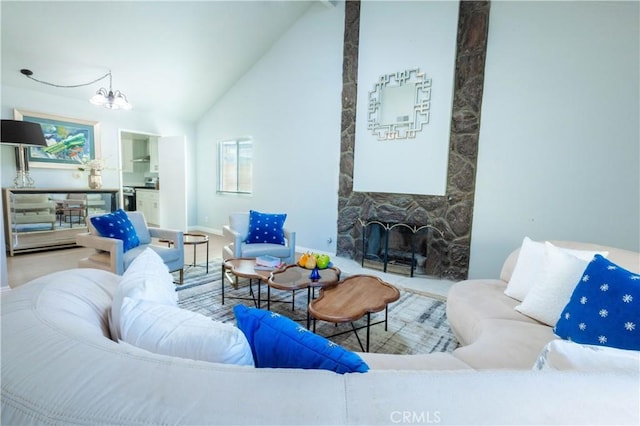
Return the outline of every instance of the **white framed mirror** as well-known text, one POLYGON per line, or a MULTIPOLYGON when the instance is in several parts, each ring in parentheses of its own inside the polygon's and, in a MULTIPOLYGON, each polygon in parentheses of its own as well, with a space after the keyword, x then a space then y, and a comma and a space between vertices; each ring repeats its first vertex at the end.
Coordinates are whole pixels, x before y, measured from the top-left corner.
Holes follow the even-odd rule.
POLYGON ((417 68, 389 74, 382 75, 369 93, 368 122, 368 129, 380 140, 415 138, 417 132, 422 130, 429 120, 432 80, 417 68))

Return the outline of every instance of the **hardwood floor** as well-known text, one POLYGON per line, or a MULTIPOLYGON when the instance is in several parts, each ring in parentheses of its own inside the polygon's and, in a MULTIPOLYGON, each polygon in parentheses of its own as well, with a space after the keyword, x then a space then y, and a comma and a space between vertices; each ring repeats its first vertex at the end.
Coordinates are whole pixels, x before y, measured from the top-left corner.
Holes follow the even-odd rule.
MULTIPOLYGON (((14 288, 30 281, 33 279, 49 273, 63 270, 76 268, 79 259, 86 257, 94 249, 78 247, 76 248, 59 249, 40 252, 28 253, 16 255, 12 257, 7 256, 7 270, 9 286, 14 288)), ((208 234, 210 239, 209 248, 209 261, 222 257, 222 248, 224 244, 224 240, 220 235, 208 234)), ((205 245, 191 246, 193 245, 185 245, 185 263, 191 263, 193 260, 193 247, 197 247, 196 252, 196 263, 205 263, 206 257, 205 245)))

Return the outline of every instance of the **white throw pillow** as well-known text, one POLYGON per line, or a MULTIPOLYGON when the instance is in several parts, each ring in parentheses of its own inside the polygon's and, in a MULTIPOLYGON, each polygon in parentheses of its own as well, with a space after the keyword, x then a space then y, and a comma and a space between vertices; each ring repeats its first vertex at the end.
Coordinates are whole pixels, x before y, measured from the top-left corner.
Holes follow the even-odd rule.
POLYGON ((522 301, 530 289, 536 281, 545 257, 545 246, 543 242, 537 242, 532 240, 528 237, 524 237, 512 276, 508 283, 507 287, 504 292, 504 294, 517 300, 522 301))
POLYGON ((534 370, 573 370, 593 372, 613 372, 638 373, 640 369, 640 351, 626 350, 602 346, 588 345, 579 344, 569 341, 559 339, 548 343, 544 348, 534 366, 534 370))
POLYGON ((190 359, 221 363, 253 366, 254 362, 250 346, 245 336, 240 329, 230 324, 214 321, 204 315, 172 306, 164 305, 144 300, 135 300, 126 297, 122 306, 120 321, 122 341, 154 353, 190 359))
MULTIPOLYGON (((543 272, 546 268, 546 244, 553 245, 549 242, 540 242, 531 240, 529 237, 524 237, 512 275, 503 294, 522 302, 531 289, 539 280, 543 272)), ((559 248, 559 249, 582 259, 589 260, 593 258, 596 254, 600 254, 605 257, 609 254, 606 251, 602 252, 587 250, 577 250, 573 249, 559 248)))
POLYGON ((176 307, 178 299, 173 278, 164 262, 156 252, 150 248, 146 248, 141 254, 136 257, 124 273, 121 281, 113 297, 113 301, 109 317, 109 325, 112 339, 117 342, 120 338, 119 328, 121 307, 125 297, 148 300, 176 307))
POLYGON ((533 286, 526 295, 521 304, 515 307, 516 310, 539 321, 551 326, 555 325, 562 311, 568 302, 572 294, 589 262, 594 258, 596 252, 562 249, 546 241, 544 261, 539 268, 539 273, 533 286))

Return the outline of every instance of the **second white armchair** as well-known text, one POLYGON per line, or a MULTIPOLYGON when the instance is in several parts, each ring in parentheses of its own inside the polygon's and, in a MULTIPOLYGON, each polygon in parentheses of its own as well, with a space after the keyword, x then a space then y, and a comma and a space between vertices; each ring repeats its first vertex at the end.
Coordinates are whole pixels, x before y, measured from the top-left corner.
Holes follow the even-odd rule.
POLYGON ((229 216, 229 224, 223 227, 223 235, 227 242, 223 249, 222 255, 223 259, 236 258, 253 258, 264 255, 269 255, 281 258, 284 263, 290 264, 295 262, 295 232, 291 231, 286 228, 282 228, 284 235, 284 244, 264 243, 249 243, 246 241, 249 234, 250 213, 234 213, 229 216))

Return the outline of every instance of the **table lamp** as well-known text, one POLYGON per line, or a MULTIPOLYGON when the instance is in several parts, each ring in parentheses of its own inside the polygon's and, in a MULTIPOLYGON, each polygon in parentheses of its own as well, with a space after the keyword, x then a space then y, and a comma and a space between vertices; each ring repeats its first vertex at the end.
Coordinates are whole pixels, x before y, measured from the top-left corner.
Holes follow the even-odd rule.
POLYGON ((0 130, 0 143, 15 146, 16 166, 16 176, 14 180, 14 184, 15 188, 30 188, 34 187, 34 180, 30 177, 27 150, 30 146, 47 146, 41 126, 36 123, 14 120, 8 120, 2 119, 0 130))

